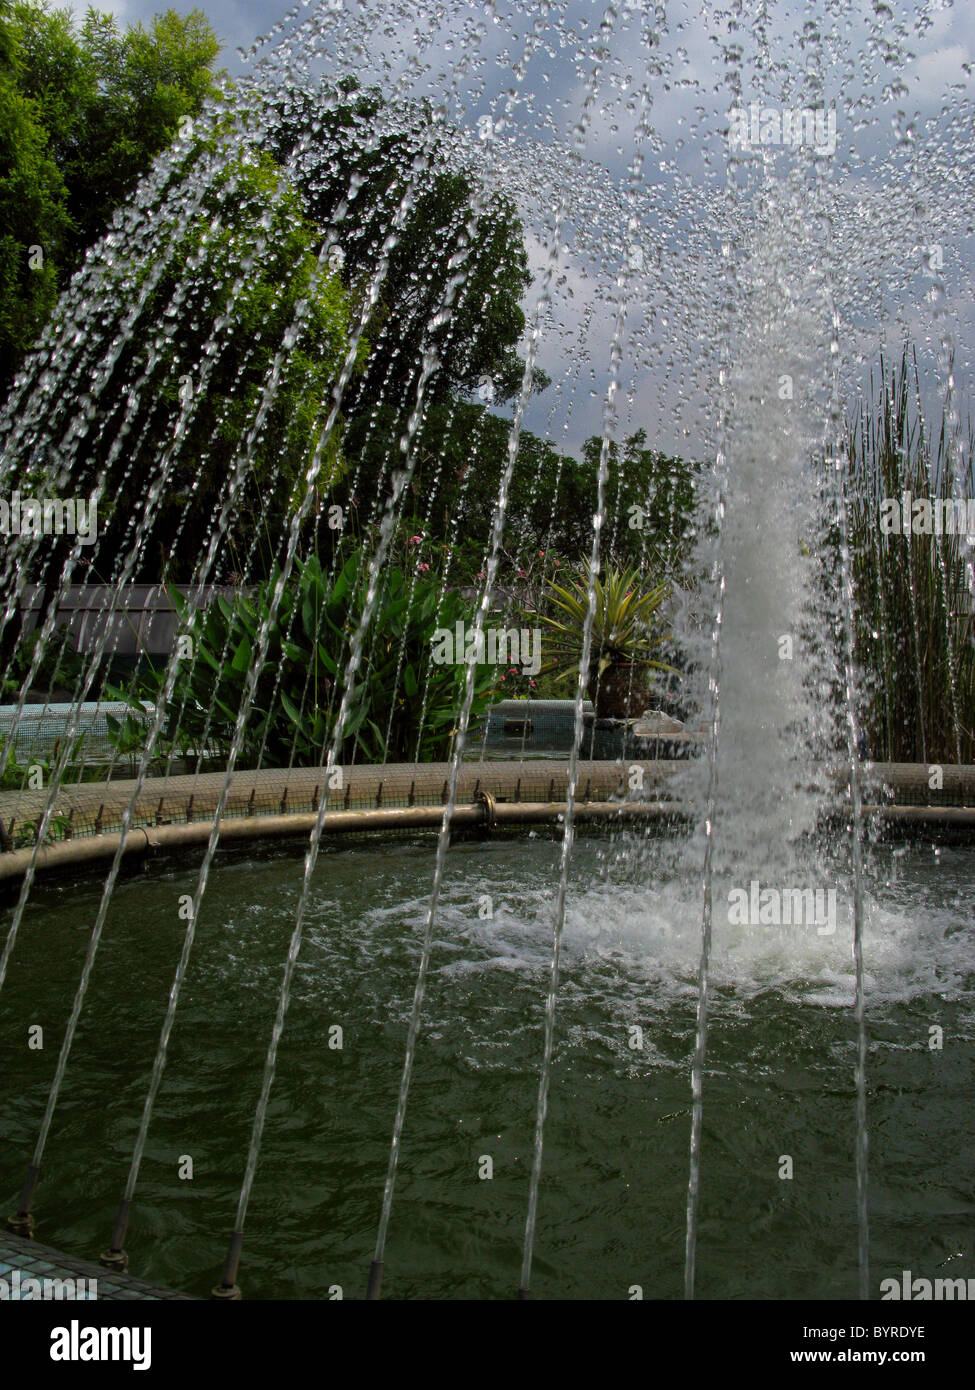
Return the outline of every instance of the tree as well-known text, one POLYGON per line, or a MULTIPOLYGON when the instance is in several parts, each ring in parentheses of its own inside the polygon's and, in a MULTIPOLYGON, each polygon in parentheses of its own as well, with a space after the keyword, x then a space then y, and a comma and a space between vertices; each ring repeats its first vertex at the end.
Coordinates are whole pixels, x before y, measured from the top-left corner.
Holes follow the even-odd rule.
POLYGON ((120 31, 114 17, 89 10, 79 29, 71 9, 54 10, 46 0, 17 0, 3 21, 0 48, 0 145, 5 173, 0 176, 0 275, 4 292, 0 323, 0 380, 9 380, 52 309, 57 294, 156 157, 175 138, 183 117, 196 115, 215 89, 213 67, 220 45, 201 10, 182 17, 171 10, 154 18, 148 31, 140 23, 120 31), (40 246, 43 265, 29 251, 40 246))
POLYGON ((69 232, 65 186, 60 171, 49 153, 47 136, 37 104, 22 92, 23 61, 16 27, 5 17, 0 18, 0 383, 10 379, 56 301, 58 280, 56 266, 69 232))
POLYGON ((147 31, 140 22, 120 31, 115 17, 89 9, 78 33, 70 10, 50 10, 45 0, 24 0, 14 8, 21 27, 24 66, 22 91, 36 101, 68 191, 68 210, 74 227, 70 247, 71 270, 107 226, 114 209, 125 201, 157 155, 168 146, 179 131, 181 118, 198 114, 206 98, 216 92, 213 69, 220 45, 203 12, 195 9, 184 17, 171 10, 154 17, 147 31))
MULTIPOLYGON (((286 105, 273 108, 272 148, 279 161, 291 160, 311 218, 334 236, 343 252, 345 277, 351 284, 375 272, 397 207, 409 189, 413 196, 408 213, 391 250, 371 331, 373 347, 367 369, 349 401, 350 416, 359 402, 369 410, 378 398, 412 408, 412 393, 425 351, 435 352, 439 366, 427 389, 431 401, 443 401, 455 394, 475 392, 484 377, 492 378, 492 398, 500 404, 518 393, 524 367, 516 349, 526 324, 520 301, 531 282, 522 226, 512 202, 496 193, 485 197, 472 170, 461 172, 447 163, 441 133, 424 102, 392 108, 377 90, 361 91, 351 76, 334 87, 289 91, 286 105), (432 328, 458 267, 450 262, 455 252, 463 257, 464 283, 448 319, 432 328), (378 329, 391 321, 397 330, 384 339, 378 329)), ((538 371, 534 385, 540 390, 549 380, 538 371)))
MULTIPOLYGON (((604 538, 612 553, 628 565, 648 567, 656 574, 677 574, 689 556, 697 507, 695 492, 696 464, 646 447, 646 430, 640 429, 623 439, 621 447, 611 441, 609 455, 609 479, 606 491, 608 522, 604 538)), ((593 435, 583 446, 582 467, 593 495, 602 439, 593 435)))
MULTIPOLYGON (((149 293, 131 333, 113 359, 111 377, 100 396, 85 447, 72 473, 72 486, 81 497, 90 495, 102 471, 108 475, 98 512, 98 547, 81 557, 99 582, 117 574, 143 516, 152 516, 132 579, 187 581, 193 577, 239 460, 244 471, 213 580, 268 574, 305 494, 307 471, 330 411, 334 383, 349 351, 352 303, 336 272, 319 263, 320 235, 304 215, 302 202, 269 155, 234 148, 205 197, 199 215, 168 248, 161 235, 158 255, 169 259, 149 293), (158 479, 163 479, 150 514, 146 504, 158 479)), ((340 418, 320 451, 318 491, 326 493, 342 469, 340 418)), ((112 293, 112 281, 132 269, 120 257, 105 269, 106 329, 112 334, 130 299, 112 293)), ((63 535, 43 547, 43 578, 57 579, 72 537, 63 535)), ((53 495, 44 467, 36 464, 17 479, 22 495, 53 495)), ((143 279, 160 270, 151 259, 138 268, 143 279)), ((361 366, 367 347, 362 341, 356 358, 361 366)))

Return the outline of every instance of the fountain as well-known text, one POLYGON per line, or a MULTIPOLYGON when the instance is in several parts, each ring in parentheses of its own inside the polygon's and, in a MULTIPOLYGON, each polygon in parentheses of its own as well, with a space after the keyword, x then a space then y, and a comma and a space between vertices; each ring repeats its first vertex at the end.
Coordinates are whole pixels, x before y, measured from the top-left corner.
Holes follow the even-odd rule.
POLYGON ((884 486, 905 479, 966 506, 975 482, 960 406, 971 384, 969 267, 972 98, 965 81, 910 90, 957 18, 940 3, 663 4, 309 2, 285 14, 154 164, 66 289, 0 416, 5 531, 0 649, 5 675, 0 880, 10 891, 0 963, 0 1025, 11 1062, 0 1099, 10 1226, 214 1299, 294 1297, 878 1298, 881 1278, 960 1259, 960 1226, 912 1201, 915 1176, 961 1190, 966 1060, 971 1060, 975 590, 972 534, 892 536, 880 527, 884 486), (688 756, 593 758, 584 737, 601 682, 633 695, 646 673, 688 756), (571 698, 571 739, 553 750, 491 746, 491 707, 571 698), (164 648, 117 659, 135 585, 169 596, 164 648), (583 598, 561 670, 527 642, 574 574, 583 598), (604 611, 617 575, 666 598, 653 633, 604 611), (39 703, 60 725, 43 758, 22 751, 39 703), (97 717, 112 730, 113 758, 87 754, 97 717), (81 632, 64 613, 99 586, 81 632), (917 698, 920 747, 897 710, 917 698), (882 576, 908 566, 895 608, 882 576), (868 374, 883 361, 879 406, 868 374))

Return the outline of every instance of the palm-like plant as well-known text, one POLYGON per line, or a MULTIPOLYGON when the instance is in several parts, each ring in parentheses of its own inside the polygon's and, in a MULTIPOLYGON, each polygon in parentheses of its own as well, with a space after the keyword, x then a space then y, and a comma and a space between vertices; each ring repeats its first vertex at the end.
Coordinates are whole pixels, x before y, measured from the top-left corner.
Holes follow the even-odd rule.
POLYGON ((660 628, 662 605, 670 592, 670 584, 663 582, 649 586, 638 569, 621 570, 608 566, 603 577, 592 573, 588 560, 579 576, 565 586, 547 580, 546 597, 551 611, 539 615, 546 638, 546 661, 541 672, 557 671, 566 678, 574 677, 582 654, 585 624, 590 606, 590 585, 596 592, 586 690, 600 717, 626 717, 634 706, 637 713, 648 692, 636 676, 649 670, 670 671, 674 669, 654 655, 669 638, 660 628))

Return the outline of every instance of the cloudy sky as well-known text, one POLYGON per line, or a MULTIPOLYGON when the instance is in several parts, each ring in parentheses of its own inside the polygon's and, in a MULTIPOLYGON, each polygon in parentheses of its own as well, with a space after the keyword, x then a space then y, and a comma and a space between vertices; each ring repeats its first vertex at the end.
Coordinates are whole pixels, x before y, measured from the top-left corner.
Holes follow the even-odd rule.
MULTIPOLYGON (((551 300, 542 309, 539 357, 555 384, 530 410, 529 423, 572 445, 601 428, 615 337, 623 346, 619 385, 623 427, 642 423, 660 447, 683 449, 700 432, 718 356, 748 353, 750 291, 767 274, 782 280, 784 299, 835 305, 843 360, 852 384, 906 335, 919 344, 936 385, 938 356, 954 346, 959 393, 972 396, 975 175, 975 6, 968 0, 817 0, 813 3, 744 2, 739 19, 711 0, 683 0, 654 7, 645 0, 615 0, 615 5, 554 0, 546 15, 535 1, 309 0, 290 9, 284 0, 211 0, 201 6, 223 44, 222 64, 233 76, 263 68, 275 83, 350 72, 391 92, 429 96, 466 135, 486 174, 518 200, 536 280, 524 307, 531 314, 552 249, 554 219, 562 212, 551 300), (835 147, 824 155, 782 144, 781 112, 821 104, 835 119, 835 147), (728 110, 754 103, 760 138, 729 167, 728 110), (728 325, 729 264, 738 317, 728 325)), ((148 21, 162 5, 158 0, 104 0, 122 22, 148 21)), ((795 340, 795 353, 813 377, 827 369, 824 342, 795 340)))

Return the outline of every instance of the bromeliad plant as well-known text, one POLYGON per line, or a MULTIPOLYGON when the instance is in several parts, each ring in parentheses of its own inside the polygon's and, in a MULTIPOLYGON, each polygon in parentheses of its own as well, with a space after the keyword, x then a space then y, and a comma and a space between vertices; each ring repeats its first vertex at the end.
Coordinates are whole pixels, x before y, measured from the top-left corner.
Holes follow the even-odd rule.
MULTIPOLYGON (((362 657, 342 719, 340 761, 438 760, 449 754, 463 691, 466 667, 436 665, 430 660, 434 630, 471 620, 467 601, 450 590, 443 595, 433 572, 412 576, 393 566, 383 573, 362 657)), ((328 753, 336 732, 351 641, 358 628, 365 598, 368 555, 355 549, 332 577, 314 556, 296 564, 270 628, 270 637, 245 730, 239 766, 319 765, 328 753)), ((181 665, 163 731, 166 747, 187 755, 206 751, 225 758, 234 734, 262 624, 268 619, 277 574, 273 572, 266 582, 231 599, 220 596, 197 620, 193 636, 195 656, 181 665)), ((132 702, 158 702, 165 684, 165 670, 145 670, 132 690, 114 695, 132 702)), ((476 684, 472 718, 480 715, 489 698, 491 673, 486 667, 476 684)), ((187 601, 174 590, 174 603, 184 613, 187 601)))
POLYGON ((550 611, 538 614, 546 641, 546 659, 540 674, 557 671, 563 679, 575 680, 583 649, 584 629, 589 607, 590 580, 596 590, 586 691, 600 717, 624 718, 641 712, 648 699, 647 674, 651 671, 672 672, 673 668, 659 659, 659 650, 669 639, 661 630, 662 606, 671 589, 667 583, 648 585, 638 569, 619 570, 611 566, 593 576, 588 560, 579 576, 565 586, 547 580, 545 597, 550 611))

